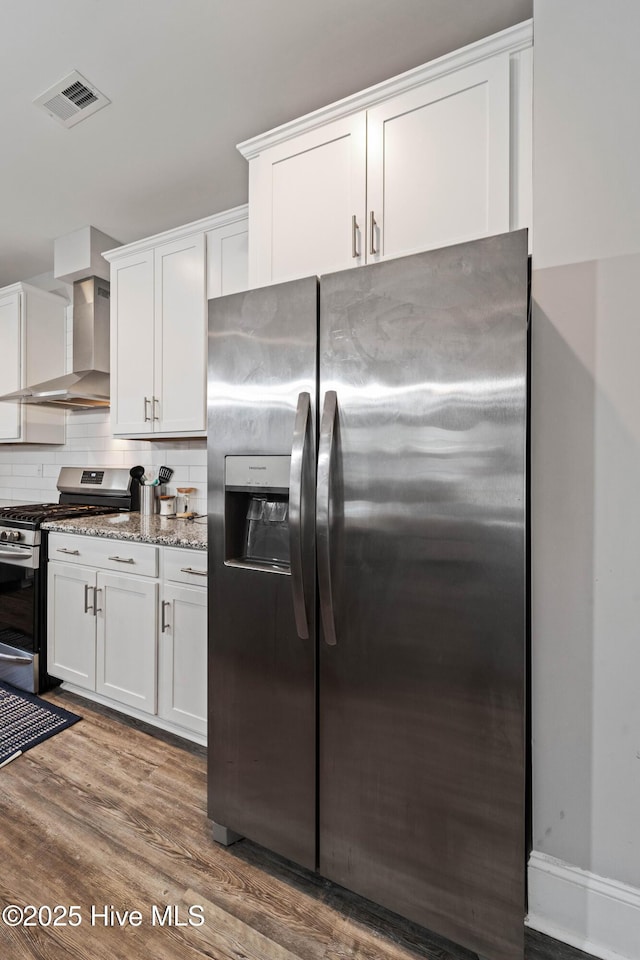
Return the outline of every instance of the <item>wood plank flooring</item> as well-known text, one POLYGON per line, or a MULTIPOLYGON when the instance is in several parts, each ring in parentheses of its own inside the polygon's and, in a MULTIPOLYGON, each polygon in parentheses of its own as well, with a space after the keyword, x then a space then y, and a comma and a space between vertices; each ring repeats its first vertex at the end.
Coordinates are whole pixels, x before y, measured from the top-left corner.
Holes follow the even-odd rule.
MULTIPOLYGON (((473 955, 242 840, 227 850, 213 843, 206 813, 206 760, 204 750, 157 731, 153 737, 142 725, 58 690, 45 698, 82 715, 84 720, 36 747, 0 771, 0 909, 8 904, 79 907, 65 925, 49 923, 47 910, 35 926, 10 927, 0 921, 0 958, 9 960, 315 960, 476 960, 473 955), (140 911, 141 924, 120 926, 114 911, 140 911), (170 905, 172 925, 164 911, 170 905)), ((528 930, 526 960, 584 960, 587 955, 528 930)))

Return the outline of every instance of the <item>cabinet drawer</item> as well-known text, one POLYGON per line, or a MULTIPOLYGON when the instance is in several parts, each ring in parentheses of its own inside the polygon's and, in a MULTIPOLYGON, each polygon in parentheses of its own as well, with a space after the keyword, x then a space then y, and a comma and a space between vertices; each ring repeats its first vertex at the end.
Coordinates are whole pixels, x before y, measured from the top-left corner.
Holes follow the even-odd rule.
POLYGON ((49 537, 49 547, 48 554, 50 562, 56 560, 88 566, 92 566, 102 569, 153 577, 158 577, 158 547, 151 545, 128 541, 103 539, 89 536, 79 536, 56 533, 51 533, 49 537))
POLYGON ((166 547, 164 551, 164 579, 185 584, 206 586, 207 580, 207 552, 203 550, 186 549, 166 547))

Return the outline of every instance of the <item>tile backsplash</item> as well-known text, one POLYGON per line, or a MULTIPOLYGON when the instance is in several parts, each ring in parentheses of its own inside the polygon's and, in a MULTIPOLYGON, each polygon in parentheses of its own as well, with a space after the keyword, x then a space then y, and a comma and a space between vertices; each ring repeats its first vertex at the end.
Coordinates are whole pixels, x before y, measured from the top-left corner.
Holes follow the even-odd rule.
POLYGON ((195 491, 190 498, 190 508, 199 513, 206 513, 206 439, 198 439, 181 441, 163 440, 124 440, 112 438, 109 410, 96 411, 75 411, 67 413, 66 443, 62 445, 0 444, 0 500, 22 503, 58 501, 56 482, 61 466, 97 467, 106 466, 133 466, 138 464, 155 469, 164 464, 175 471, 165 492, 175 493, 177 487, 194 487, 195 491))

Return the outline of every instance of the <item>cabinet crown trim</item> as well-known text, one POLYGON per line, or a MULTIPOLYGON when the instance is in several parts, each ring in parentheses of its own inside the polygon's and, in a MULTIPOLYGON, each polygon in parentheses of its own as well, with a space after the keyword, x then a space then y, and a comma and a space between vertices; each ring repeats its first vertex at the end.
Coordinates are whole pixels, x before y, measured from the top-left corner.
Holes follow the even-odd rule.
POLYGON ((189 236, 204 233, 210 230, 248 219, 248 205, 244 204, 201 219, 146 238, 103 252, 102 256, 109 262, 114 262, 126 256, 151 250, 162 244, 182 239, 189 236))
POLYGON ((69 305, 68 299, 56 293, 51 292, 21 281, 8 286, 0 288, 0 296, 4 297, 22 293, 42 298, 56 304, 66 307, 69 305))
POLYGON ((263 151, 298 136, 302 133, 371 107, 430 81, 502 53, 514 54, 531 46, 533 42, 533 20, 530 19, 433 60, 303 116, 236 145, 239 151, 247 161, 256 158, 263 151))

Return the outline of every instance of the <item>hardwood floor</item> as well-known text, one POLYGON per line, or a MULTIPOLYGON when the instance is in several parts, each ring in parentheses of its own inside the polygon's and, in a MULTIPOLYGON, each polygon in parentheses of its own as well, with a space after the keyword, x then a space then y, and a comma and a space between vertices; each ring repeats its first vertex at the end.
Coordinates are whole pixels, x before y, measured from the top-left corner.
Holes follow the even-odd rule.
MULTIPOLYGON (((0 908, 8 904, 77 907, 61 926, 49 923, 46 909, 35 926, 11 927, 0 921, 0 957, 6 960, 188 960, 404 960, 475 960, 475 956, 244 841, 225 849, 213 843, 206 813, 206 760, 204 750, 168 736, 149 735, 142 725, 120 719, 109 711, 56 690, 45 698, 82 715, 83 721, 53 737, 0 770, 0 908), (125 912, 140 911, 140 925, 118 925, 125 912), (174 923, 159 925, 169 904, 174 923)), ((579 960, 587 955, 528 930, 526 960, 579 960)))

